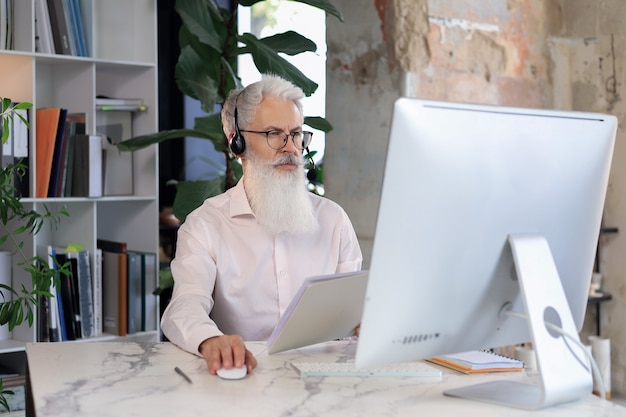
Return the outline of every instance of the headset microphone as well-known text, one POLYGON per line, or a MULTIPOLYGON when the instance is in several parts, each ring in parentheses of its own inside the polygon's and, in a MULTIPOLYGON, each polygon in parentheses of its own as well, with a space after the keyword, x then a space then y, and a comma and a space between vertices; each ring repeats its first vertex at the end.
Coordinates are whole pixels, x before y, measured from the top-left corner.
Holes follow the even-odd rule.
POLYGON ((307 179, 311 182, 316 182, 317 180, 318 173, 317 172, 317 168, 313 159, 311 155, 310 157, 310 152, 308 147, 305 147, 306 151, 309 156, 309 159, 312 166, 308 171, 307 174, 307 179))

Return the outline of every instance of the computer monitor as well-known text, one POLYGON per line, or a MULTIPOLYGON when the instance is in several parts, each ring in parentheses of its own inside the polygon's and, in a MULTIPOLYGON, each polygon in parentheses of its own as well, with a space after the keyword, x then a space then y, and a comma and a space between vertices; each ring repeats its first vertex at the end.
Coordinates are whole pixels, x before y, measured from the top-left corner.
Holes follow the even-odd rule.
MULTIPOLYGON (((542 382, 520 398, 522 408, 538 408, 569 400, 591 391, 592 382, 585 356, 571 342, 545 329, 544 318, 577 335, 584 318, 618 121, 613 116, 601 114, 500 107, 399 98, 394 105, 368 283, 356 357, 357 367, 413 360, 476 349, 492 348, 531 341, 535 344, 542 382), (511 316, 510 311, 532 316, 530 321, 511 316), (556 366, 559 376, 553 376, 551 366, 556 366), (566 387, 572 380, 575 388, 566 387)), ((529 387, 515 387, 515 396, 529 387)), ((501 403, 501 398, 483 400, 501 403)))

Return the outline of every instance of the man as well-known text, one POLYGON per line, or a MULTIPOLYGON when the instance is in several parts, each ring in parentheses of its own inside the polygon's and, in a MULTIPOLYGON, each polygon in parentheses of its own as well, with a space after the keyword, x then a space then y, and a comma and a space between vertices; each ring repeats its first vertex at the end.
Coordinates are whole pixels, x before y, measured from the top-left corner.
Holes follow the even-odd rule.
POLYGON ((303 130, 302 90, 280 77, 266 75, 258 82, 231 93, 222 110, 222 123, 233 152, 241 159, 244 175, 236 186, 222 194, 208 199, 186 218, 178 233, 176 257, 170 264, 175 282, 172 298, 162 318, 162 330, 169 340, 186 350, 204 356, 210 373, 215 374, 218 369, 246 366, 249 373, 256 365, 256 359, 245 347, 243 341, 267 340, 281 316, 306 277, 318 275, 361 270, 362 256, 354 230, 345 211, 334 202, 306 191, 303 154, 313 134, 303 130))

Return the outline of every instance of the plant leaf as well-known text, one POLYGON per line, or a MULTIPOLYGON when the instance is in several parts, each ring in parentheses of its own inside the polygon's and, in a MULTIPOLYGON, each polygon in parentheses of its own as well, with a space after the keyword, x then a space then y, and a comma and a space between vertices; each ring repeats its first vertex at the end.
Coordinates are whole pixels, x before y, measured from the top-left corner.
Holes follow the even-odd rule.
POLYGON ((165 289, 170 288, 174 285, 173 275, 170 268, 164 268, 159 270, 159 284, 157 288, 153 292, 154 295, 160 295, 165 289))
POLYGON ((120 142, 117 146, 120 151, 132 151, 139 150, 160 142, 171 139, 187 137, 194 137, 210 139, 206 132, 193 129, 176 129, 165 131, 139 136, 120 142))
POLYGON ((326 133, 327 133, 333 130, 332 126, 326 119, 319 116, 313 116, 304 118, 304 123, 312 128, 317 129, 326 133))
POLYGON ((240 42, 244 43, 245 47, 241 49, 241 53, 250 53, 257 68, 261 73, 270 73, 278 75, 289 80, 301 88, 306 96, 313 94, 319 85, 306 77, 300 70, 283 58, 279 56, 277 52, 266 45, 249 32, 239 36, 240 42))
POLYGON ((33 107, 33 104, 29 102, 18 102, 14 107, 15 110, 22 110, 29 109, 33 107))
MULTIPOLYGON (((343 22, 343 17, 339 10, 335 8, 332 4, 325 0, 292 0, 297 2, 310 5, 317 8, 321 9, 334 16, 343 22)), ((255 4, 265 0, 240 0, 239 4, 243 6, 251 6, 255 4)))
POLYGON ((203 43, 213 48, 220 52, 224 43, 223 28, 225 27, 224 22, 214 22, 214 17, 219 17, 220 15, 215 6, 211 0, 177 0, 175 4, 175 9, 180 16, 184 24, 189 30, 193 34, 203 43))
POLYGON ((181 51, 178 62, 176 66, 176 82, 181 91, 185 94, 200 101, 204 111, 209 113, 213 111, 216 104, 222 101, 219 91, 217 81, 218 80, 206 65, 204 61, 200 56, 191 46, 186 46, 181 51))
POLYGON ((314 52, 317 50, 317 46, 313 41, 294 31, 286 31, 288 32, 281 33, 271 36, 259 39, 259 42, 279 53, 284 53, 292 56, 305 52, 314 52))
POLYGON ((204 117, 199 117, 195 119, 194 129, 205 133, 207 138, 209 138, 213 143, 215 150, 219 152, 228 152, 228 142, 223 132, 220 113, 214 113, 204 117))
POLYGON ((2 124, 2 144, 6 144, 8 140, 10 132, 10 118, 9 116, 5 116, 3 115, 4 118, 2 124))

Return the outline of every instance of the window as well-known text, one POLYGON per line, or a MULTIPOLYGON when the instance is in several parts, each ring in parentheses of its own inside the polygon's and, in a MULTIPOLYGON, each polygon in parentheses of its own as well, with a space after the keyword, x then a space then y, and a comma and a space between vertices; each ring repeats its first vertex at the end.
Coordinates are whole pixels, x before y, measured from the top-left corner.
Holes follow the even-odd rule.
MULTIPOLYGON (((311 96, 303 100, 305 115, 325 117, 326 67, 326 19, 325 12, 314 7, 301 3, 283 0, 270 0, 258 3, 251 7, 239 7, 239 33, 252 33, 259 38, 292 30, 306 37, 314 42, 317 47, 316 53, 305 53, 294 56, 283 55, 285 58, 311 79, 319 85, 317 91, 311 96)), ((261 78, 249 54, 239 57, 239 74, 245 86, 261 78)), ((325 133, 314 129, 309 129, 314 131, 313 140, 309 149, 317 152, 314 158, 316 163, 320 162, 323 156, 325 144, 325 133)))

